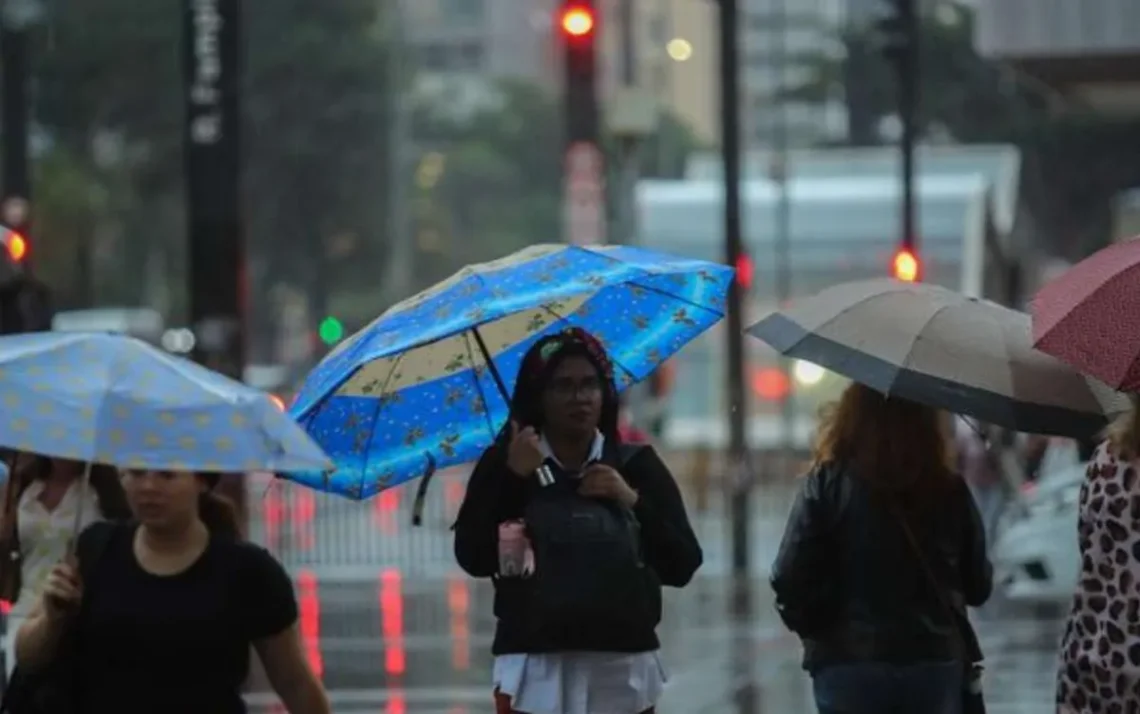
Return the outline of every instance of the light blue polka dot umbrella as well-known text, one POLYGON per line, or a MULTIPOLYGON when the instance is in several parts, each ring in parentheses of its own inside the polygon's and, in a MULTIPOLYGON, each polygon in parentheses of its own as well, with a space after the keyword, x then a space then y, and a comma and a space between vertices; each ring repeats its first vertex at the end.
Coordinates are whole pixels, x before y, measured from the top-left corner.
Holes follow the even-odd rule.
POLYGON ((333 350, 309 375, 290 411, 337 464, 333 474, 297 473, 284 475, 303 484, 360 499, 445 466, 473 461, 490 444, 508 413, 507 398, 525 351, 543 335, 571 327, 581 327, 598 337, 611 355, 620 389, 649 376, 666 358, 723 318, 732 268, 628 246, 578 247, 562 245, 537 245, 497 261, 468 267, 436 286, 396 306, 333 350))
POLYGON ((132 338, 107 333, 31 333, 0 337, 0 447, 122 467, 228 472, 293 469, 320 470, 333 466, 325 454, 266 394, 132 338))

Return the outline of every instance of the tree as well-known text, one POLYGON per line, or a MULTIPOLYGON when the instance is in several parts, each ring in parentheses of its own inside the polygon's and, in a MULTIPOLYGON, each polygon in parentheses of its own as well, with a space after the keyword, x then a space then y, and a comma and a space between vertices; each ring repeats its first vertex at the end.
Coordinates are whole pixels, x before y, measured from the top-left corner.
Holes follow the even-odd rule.
MULTIPOLYGON (((971 10, 959 6, 951 22, 943 16, 923 15, 920 24, 920 103, 918 115, 919 134, 945 128, 953 138, 965 142, 991 141, 1003 137, 1007 138, 1043 117, 1047 105, 1039 90, 1003 66, 981 58, 973 47, 974 17, 971 10)), ((838 54, 819 53, 798 57, 807 79, 782 90, 781 98, 821 104, 838 95, 847 98, 851 144, 882 144, 876 128, 882 119, 897 114, 897 98, 895 73, 880 51, 881 41, 874 26, 864 25, 843 30, 839 38, 844 51, 838 54)))
MULTIPOLYGON (((421 174, 413 192, 416 197, 415 226, 424 258, 417 273, 421 283, 435 281, 465 264, 505 254, 535 242, 549 242, 561 240, 563 143, 561 110, 556 97, 543 86, 505 80, 489 87, 485 104, 457 113, 452 102, 430 98, 417 105, 413 124, 416 128, 416 141, 421 147, 421 168, 428 159, 440 168, 421 174)), ((642 177, 679 177, 689 154, 699 146, 690 129, 672 115, 663 113, 658 131, 645 142, 639 155, 642 177)), ((613 166, 616 144, 607 137, 601 143, 613 166)))
MULTIPOLYGON (((317 289, 332 289, 327 271, 313 268, 324 265, 330 238, 342 246, 335 266, 340 284, 373 280, 369 267, 382 259, 385 247, 387 124, 392 98, 384 69, 388 60, 382 36, 384 4, 368 0, 276 0, 265 3, 242 3, 245 49, 243 111, 249 247, 256 274, 317 289)), ((182 0, 91 0, 61 9, 40 35, 36 53, 37 119, 72 161, 89 172, 97 168, 92 148, 97 136, 118 136, 122 149, 114 164, 128 175, 113 205, 121 214, 101 218, 118 223, 125 235, 121 278, 136 283, 157 245, 172 272, 166 283, 180 285, 185 232, 182 145, 183 89, 181 43, 182 0)), ((255 296, 268 291, 268 285, 252 284, 249 292, 255 296)), ((141 286, 133 297, 143 299, 141 286)))

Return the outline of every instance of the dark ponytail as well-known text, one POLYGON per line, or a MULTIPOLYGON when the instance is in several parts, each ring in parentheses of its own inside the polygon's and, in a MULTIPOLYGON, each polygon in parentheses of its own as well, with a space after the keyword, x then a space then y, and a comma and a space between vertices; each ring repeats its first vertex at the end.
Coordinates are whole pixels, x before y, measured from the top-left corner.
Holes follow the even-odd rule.
POLYGON ((230 500, 212 491, 206 491, 201 493, 198 500, 199 518, 205 524, 211 535, 237 540, 241 538, 241 532, 238 521, 236 509, 230 500))

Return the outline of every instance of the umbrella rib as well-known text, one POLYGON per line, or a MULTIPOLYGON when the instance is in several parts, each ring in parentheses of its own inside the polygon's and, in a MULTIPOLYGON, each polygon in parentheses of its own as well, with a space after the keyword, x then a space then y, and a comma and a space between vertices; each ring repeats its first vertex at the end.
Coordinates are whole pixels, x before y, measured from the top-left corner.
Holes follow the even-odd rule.
POLYGON ((924 323, 911 340, 906 353, 900 362, 899 367, 892 382, 892 387, 900 372, 911 371, 910 364, 917 343, 922 339, 922 335, 926 328, 943 312, 953 307, 958 307, 954 304, 947 303, 941 305, 932 313, 927 317, 924 323))
MULTIPOLYGON (((471 373, 475 384, 476 389, 484 405, 484 417, 492 439, 494 439, 496 434, 496 430, 492 421, 490 404, 485 391, 475 368, 475 350, 472 349, 471 340, 471 329, 463 331, 464 341, 472 367, 471 373)), ((509 395, 503 395, 504 399, 508 399, 509 395)), ((510 405, 507 401, 508 412, 510 405)), ((491 369, 490 364, 487 369, 491 369)))
MULTIPOLYGON (((385 403, 382 397, 388 392, 388 386, 394 377, 400 364, 405 356, 409 352, 401 352, 397 358, 395 359, 381 388, 380 397, 376 399, 376 405, 373 415, 372 421, 373 435, 375 434, 376 423, 378 419, 380 411, 385 403)), ((368 468, 371 451, 370 444, 365 447, 363 463, 360 471, 359 484, 360 492, 363 492, 365 479, 368 472, 368 468)))
POLYGON ((709 307, 653 286, 643 284, 634 280, 631 280, 626 283, 632 285, 644 290, 668 297, 676 301, 723 318, 724 312, 709 307))

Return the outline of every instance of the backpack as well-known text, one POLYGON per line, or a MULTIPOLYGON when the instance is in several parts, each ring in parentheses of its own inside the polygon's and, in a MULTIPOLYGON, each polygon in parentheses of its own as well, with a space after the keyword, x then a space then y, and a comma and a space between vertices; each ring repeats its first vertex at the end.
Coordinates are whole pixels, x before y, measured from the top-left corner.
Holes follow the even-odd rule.
MULTIPOLYGON (((577 479, 562 477, 549 486, 537 488, 524 510, 524 517, 535 558, 531 607, 532 624, 538 633, 575 627, 576 623, 588 622, 594 627, 655 626, 658 612, 654 604, 654 575, 644 561, 639 523, 631 510, 615 502, 585 497, 577 494, 577 479)), ((645 447, 623 445, 620 454, 623 466, 645 447)))

